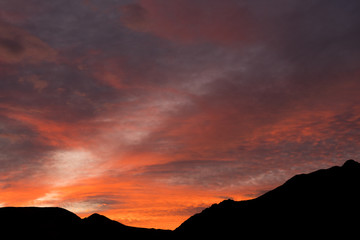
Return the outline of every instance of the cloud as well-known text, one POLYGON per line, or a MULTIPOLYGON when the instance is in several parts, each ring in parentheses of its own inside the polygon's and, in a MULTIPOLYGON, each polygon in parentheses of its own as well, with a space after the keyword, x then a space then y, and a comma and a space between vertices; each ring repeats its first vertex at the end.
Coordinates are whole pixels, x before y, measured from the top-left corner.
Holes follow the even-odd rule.
POLYGON ((2 21, 0 21, 0 34, 5 37, 0 37, 0 53, 1 61, 7 63, 18 63, 24 61, 30 63, 36 63, 42 61, 55 61, 56 57, 56 51, 44 42, 35 36, 24 30, 20 28, 2 21))
POLYGON ((245 41, 252 38, 252 34, 253 22, 250 21, 249 13, 244 2, 234 1, 204 1, 200 0, 194 1, 177 1, 166 2, 155 0, 145 0, 121 7, 122 17, 122 21, 125 25, 134 30, 152 33, 158 36, 175 41, 179 41, 184 43, 203 42, 228 43, 232 43, 240 41, 245 41))
POLYGON ((218 160, 211 160, 174 161, 162 164, 156 164, 143 167, 140 171, 140 177, 148 177, 165 184, 176 186, 186 186, 197 189, 211 189, 211 191, 228 192, 236 191, 241 192, 244 197, 250 188, 253 191, 261 191, 268 190, 275 184, 283 181, 295 174, 293 170, 279 167, 275 168, 267 168, 267 170, 257 168, 256 165, 260 163, 255 159, 253 163, 244 162, 239 159, 234 161, 218 160))
POLYGON ((24 50, 24 48, 18 41, 5 38, 1 38, 0 41, 0 45, 6 50, 10 53, 14 54, 19 54, 23 52, 24 50))
POLYGON ((39 175, 38 169, 44 164, 43 158, 46 156, 46 152, 52 150, 52 147, 43 142, 41 138, 36 131, 29 126, 20 121, 17 121, 0 114, 1 125, 0 126, 0 142, 1 149, 0 158, 2 178, 1 179, 1 183, 6 185, 14 183, 24 179, 28 179, 39 175))
POLYGON ((237 182, 241 182, 241 179, 246 179, 247 176, 254 174, 255 169, 250 170, 245 167, 239 161, 203 160, 194 160, 192 161, 177 161, 161 164, 150 165, 144 168, 141 172, 141 176, 148 176, 152 178, 157 179, 169 185, 186 185, 198 188, 220 189, 225 187, 225 188, 237 182))

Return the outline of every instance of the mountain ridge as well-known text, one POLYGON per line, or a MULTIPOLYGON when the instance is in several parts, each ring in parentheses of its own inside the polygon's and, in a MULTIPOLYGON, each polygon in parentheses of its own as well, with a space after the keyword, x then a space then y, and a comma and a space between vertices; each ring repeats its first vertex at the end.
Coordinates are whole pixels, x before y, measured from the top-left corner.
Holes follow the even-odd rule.
POLYGON ((298 236, 326 236, 341 235, 344 230, 349 230, 349 226, 355 228, 354 219, 359 225, 360 208, 359 204, 360 200, 360 163, 353 160, 348 160, 341 166, 336 166, 326 169, 322 169, 309 173, 296 175, 278 187, 265 193, 257 198, 241 201, 225 200, 206 209, 199 213, 192 216, 180 225, 174 232, 184 236, 235 236, 239 234, 248 237, 269 237, 286 238, 286 233, 281 231, 279 227, 285 228, 289 231, 298 232, 298 236), (327 232, 327 228, 332 230, 327 232))
POLYGON ((26 236, 35 236, 39 239, 48 239, 50 235, 52 239, 68 239, 91 238, 110 239, 117 236, 126 239, 141 239, 147 237, 153 237, 159 239, 181 239, 186 238, 193 239, 201 237, 227 237, 240 236, 246 238, 276 237, 280 239, 287 239, 289 232, 296 233, 296 238, 319 237, 328 237, 341 236, 344 240, 344 234, 349 236, 356 233, 356 229, 359 224, 360 208, 360 163, 350 159, 341 166, 336 166, 325 169, 321 169, 310 173, 295 175, 283 184, 271 190, 256 198, 243 201, 225 200, 219 203, 214 204, 189 218, 173 231, 168 230, 140 228, 128 226, 96 213, 82 219, 68 210, 56 207, 6 207, 0 208, 0 229, 16 234, 14 239, 26 236))

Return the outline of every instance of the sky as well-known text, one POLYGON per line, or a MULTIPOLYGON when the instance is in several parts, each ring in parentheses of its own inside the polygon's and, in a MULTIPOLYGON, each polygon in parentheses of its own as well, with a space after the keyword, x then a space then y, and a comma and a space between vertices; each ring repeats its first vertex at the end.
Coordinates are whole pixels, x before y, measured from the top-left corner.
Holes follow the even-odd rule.
POLYGON ((60 206, 84 217, 96 212, 131 226, 174 229, 190 216, 213 204, 229 198, 236 200, 252 199, 281 184, 293 175, 341 164, 348 159, 360 160, 360 1, 354 0, 154 0, 0 0, 0 206, 60 206))

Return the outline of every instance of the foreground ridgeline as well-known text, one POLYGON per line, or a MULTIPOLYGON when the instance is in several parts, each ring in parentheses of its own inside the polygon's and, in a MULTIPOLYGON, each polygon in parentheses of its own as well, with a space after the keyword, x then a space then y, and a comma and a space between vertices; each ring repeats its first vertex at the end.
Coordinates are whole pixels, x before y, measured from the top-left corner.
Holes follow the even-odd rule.
POLYGON ((343 166, 320 170, 307 174, 296 175, 280 186, 255 199, 239 202, 227 200, 206 209, 202 212, 191 217, 175 230, 180 234, 196 236, 206 235, 211 236, 238 236, 237 239, 261 239, 266 237, 286 239, 323 239, 330 237, 339 236, 346 240, 348 236, 358 236, 360 224, 360 163, 348 159, 343 166))
POLYGON ((51 207, 5 207, 0 209, 0 229, 8 239, 62 239, 66 240, 79 239, 96 239, 100 240, 105 239, 144 239, 150 237, 154 239, 169 239, 169 235, 173 233, 169 230, 164 230, 130 227, 96 213, 86 218, 82 219, 73 213, 67 210, 61 208, 51 207))
POLYGON ((343 239, 358 238, 360 222, 360 163, 353 160, 348 160, 340 167, 336 166, 328 169, 319 170, 308 174, 297 175, 290 179, 282 185, 252 200, 242 201, 227 200, 214 205, 191 217, 173 231, 130 227, 109 219, 99 214, 94 214, 86 218, 82 219, 73 213, 61 208, 11 207, 0 208, 0 227, 3 235, 10 239, 147 239, 204 239, 208 238, 255 239, 269 238, 286 239, 321 239, 339 237, 343 239))

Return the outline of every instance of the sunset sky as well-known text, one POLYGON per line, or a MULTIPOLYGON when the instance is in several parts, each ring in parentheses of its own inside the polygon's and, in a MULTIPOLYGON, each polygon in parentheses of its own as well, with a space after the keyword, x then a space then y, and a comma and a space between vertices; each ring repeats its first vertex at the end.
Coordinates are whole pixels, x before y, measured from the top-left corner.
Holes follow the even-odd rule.
POLYGON ((96 212, 131 226, 174 229, 190 216, 213 204, 229 198, 236 200, 253 198, 281 184, 293 175, 341 164, 348 159, 360 160, 360 1, 355 0, 66 0, 0 0, 0 206, 60 206, 84 217, 96 212))

